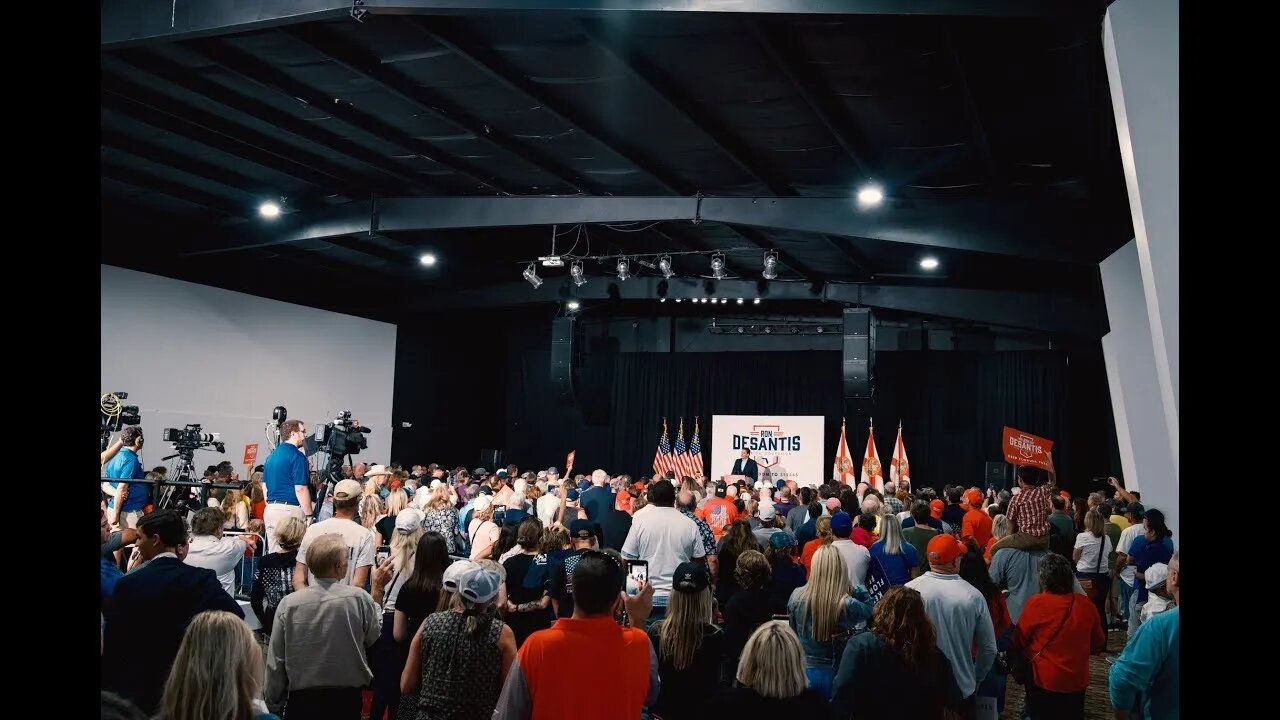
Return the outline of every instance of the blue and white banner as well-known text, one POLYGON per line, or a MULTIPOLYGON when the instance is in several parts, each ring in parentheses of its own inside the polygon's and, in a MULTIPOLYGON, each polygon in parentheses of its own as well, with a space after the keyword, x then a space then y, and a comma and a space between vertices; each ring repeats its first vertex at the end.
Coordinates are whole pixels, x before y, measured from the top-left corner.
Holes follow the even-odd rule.
POLYGON ((759 480, 794 480, 801 485, 818 486, 825 480, 823 466, 826 455, 824 451, 824 437, 825 419, 821 416, 761 416, 715 415, 712 419, 710 463, 705 474, 715 480, 732 473, 734 464, 744 448, 750 450, 750 456, 759 466, 759 480))

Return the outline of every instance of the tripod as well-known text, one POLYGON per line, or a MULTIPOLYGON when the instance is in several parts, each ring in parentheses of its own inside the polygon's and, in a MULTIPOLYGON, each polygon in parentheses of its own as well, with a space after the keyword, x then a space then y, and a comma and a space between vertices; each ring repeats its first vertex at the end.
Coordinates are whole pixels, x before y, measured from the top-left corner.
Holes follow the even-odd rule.
POLYGON ((336 454, 330 453, 325 470, 320 475, 321 485, 324 489, 318 492, 313 511, 313 521, 318 521, 324 502, 331 497, 337 484, 342 478, 341 469, 345 460, 351 456, 338 453, 336 454))
MULTIPOLYGON (((176 457, 180 459, 175 468, 173 477, 175 481, 195 483, 194 448, 177 448, 178 452, 173 455, 164 457, 161 461, 166 461, 176 457)), ((187 499, 175 497, 175 488, 180 486, 165 484, 162 490, 158 483, 153 490, 153 501, 156 509, 176 508, 187 504, 187 499)), ((208 489, 202 485, 198 491, 200 502, 199 506, 203 507, 207 501, 208 489)))

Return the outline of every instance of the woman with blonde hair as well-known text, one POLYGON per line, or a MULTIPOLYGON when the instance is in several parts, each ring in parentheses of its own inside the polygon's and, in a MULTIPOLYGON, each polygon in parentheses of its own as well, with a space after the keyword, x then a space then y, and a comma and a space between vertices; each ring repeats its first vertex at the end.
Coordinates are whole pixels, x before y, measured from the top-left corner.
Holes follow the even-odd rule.
POLYGON ((265 669, 263 654, 247 624, 240 618, 226 611, 204 611, 195 616, 187 628, 165 685, 157 720, 280 720, 269 712, 261 699, 265 669))
POLYGON ((709 576, 704 565, 691 562, 682 562, 674 571, 666 616, 649 629, 648 633, 659 661, 660 692, 652 711, 664 720, 695 720, 718 713, 708 689, 718 685, 721 659, 725 648, 725 635, 720 628, 712 624, 712 600, 709 576))
POLYGON ((1103 516, 1096 510, 1090 509, 1084 515, 1084 531, 1078 534, 1075 541, 1072 558, 1075 564, 1076 575, 1098 612, 1098 617, 1104 621, 1107 617, 1105 606, 1110 590, 1110 581, 1108 559, 1114 549, 1110 537, 1104 533, 1105 523, 1103 516))
POLYGON ((821 517, 816 521, 815 528, 816 535, 815 539, 809 541, 804 545, 801 556, 801 563, 808 575, 812 569, 812 559, 819 548, 830 544, 835 540, 831 525, 831 516, 827 515, 821 517))
POLYGON ((298 551, 306 529, 305 521, 290 516, 277 529, 276 542, 258 562, 256 574, 250 593, 251 606, 261 625, 261 632, 269 636, 272 629, 275 611, 283 597, 294 591, 293 580, 298 551))
POLYGON ((856 626, 866 621, 872 614, 865 589, 860 586, 853 589, 856 598, 849 593, 852 588, 848 566, 838 548, 831 545, 823 545, 814 553, 811 570, 807 584, 794 591, 788 603, 787 610, 791 627, 798 635, 805 652, 805 672, 810 686, 828 701, 831 696, 835 661, 844 650, 845 643, 856 626))
POLYGON ((748 639, 736 667, 735 679, 738 687, 722 690, 716 702, 716 715, 741 720, 772 720, 783 717, 800 718, 807 720, 829 720, 833 717, 831 706, 820 694, 807 687, 803 647, 795 632, 784 621, 770 621, 760 626, 748 639))
POLYGON ((891 586, 904 585, 914 577, 913 571, 917 570, 920 560, 917 550, 903 538, 900 521, 895 514, 886 514, 881 520, 881 538, 870 547, 870 555, 879 562, 891 586))
POLYGON ((458 550, 456 530, 459 524, 458 512, 450 495, 450 488, 446 485, 440 484, 426 492, 427 498, 423 505, 422 518, 424 530, 438 532, 445 540, 449 554, 455 554, 458 550))
POLYGON ((264 520, 266 505, 266 490, 263 481, 263 474, 260 470, 250 475, 249 497, 252 519, 264 520))
POLYGON ((246 503, 243 491, 238 489, 229 489, 223 497, 220 507, 225 516, 223 527, 226 530, 242 531, 247 529, 248 522, 250 518, 250 506, 246 503))
POLYGON ((360 523, 364 528, 372 530, 378 520, 385 516, 385 505, 382 500, 377 494, 372 495, 364 495, 360 503, 360 523))
POLYGON ((1004 514, 998 514, 993 518, 992 529, 992 536, 983 551, 983 558, 987 565, 991 565, 991 551, 998 541, 1011 533, 1011 530, 1009 518, 1004 514))
POLYGON ((836 718, 856 720, 891 717, 919 718, 923 720, 944 718, 944 708, 960 701, 960 691, 953 677, 948 660, 937 647, 934 627, 926 613, 920 593, 912 588, 898 586, 890 588, 876 605, 867 632, 854 635, 845 647, 834 683, 833 709, 836 718))
POLYGON ((394 716, 399 704, 399 680, 406 658, 405 650, 394 639, 394 619, 397 600, 401 590, 414 571, 416 550, 423 533, 420 511, 408 507, 397 514, 390 540, 390 557, 382 562, 374 571, 372 594, 374 601, 382 607, 383 615, 380 636, 369 651, 373 692, 370 718, 382 719, 384 713, 389 709, 394 716))
POLYGON ((409 506, 407 493, 402 489, 398 489, 391 492, 386 499, 386 516, 378 520, 374 525, 375 537, 375 546, 389 545, 394 536, 397 513, 409 506))

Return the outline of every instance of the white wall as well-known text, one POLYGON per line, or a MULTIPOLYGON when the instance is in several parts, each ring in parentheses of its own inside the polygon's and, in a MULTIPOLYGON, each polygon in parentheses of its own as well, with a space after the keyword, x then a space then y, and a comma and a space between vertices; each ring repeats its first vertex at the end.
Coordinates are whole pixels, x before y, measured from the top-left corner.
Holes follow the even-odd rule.
POLYGON ((146 442, 143 463, 151 468, 174 451, 161 440, 162 429, 200 422, 207 432, 220 432, 227 454, 199 450, 194 458, 198 470, 225 459, 239 466, 246 443, 260 443, 259 463, 268 451, 264 429, 275 405, 285 405, 291 418, 306 420, 310 430, 346 408, 375 432, 368 435, 369 448, 356 457, 371 461, 390 461, 392 402, 395 364, 396 326, 119 268, 101 265, 101 391, 130 393, 126 404, 139 405, 146 442))

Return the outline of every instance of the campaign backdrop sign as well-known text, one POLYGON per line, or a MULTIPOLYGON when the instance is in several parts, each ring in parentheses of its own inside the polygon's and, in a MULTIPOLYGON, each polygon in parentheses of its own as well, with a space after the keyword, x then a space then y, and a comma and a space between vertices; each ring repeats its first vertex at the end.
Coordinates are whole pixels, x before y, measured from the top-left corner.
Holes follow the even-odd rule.
POLYGON ((1048 455, 1054 445, 1053 441, 1006 426, 1004 426, 1002 437, 1003 449, 1006 461, 1013 464, 1023 466, 1034 466, 1047 470, 1051 469, 1049 464, 1048 455))
POLYGON ((743 448, 751 450, 751 457, 759 465, 759 480, 794 480, 801 485, 817 486, 825 480, 824 464, 827 458, 824 448, 825 419, 821 416, 766 416, 716 415, 712 418, 710 463, 707 467, 707 476, 716 480, 730 473, 743 448))

